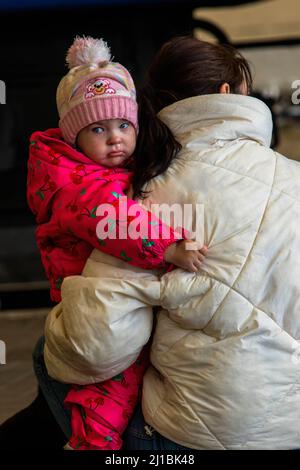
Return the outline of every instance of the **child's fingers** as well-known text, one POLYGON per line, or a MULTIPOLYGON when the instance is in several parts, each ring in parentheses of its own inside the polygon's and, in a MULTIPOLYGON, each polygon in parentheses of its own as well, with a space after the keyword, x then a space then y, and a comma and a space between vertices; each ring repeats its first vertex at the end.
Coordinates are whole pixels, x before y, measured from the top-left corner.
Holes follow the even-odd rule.
POLYGON ((208 251, 208 247, 205 245, 198 251, 201 253, 205 256, 206 255, 208 251))
POLYGON ((197 257, 197 261, 198 260, 202 263, 205 259, 206 257, 200 253, 199 253, 197 257))
POLYGON ((201 268, 202 262, 201 260, 197 259, 195 259, 192 264, 193 264, 193 269, 194 267, 196 272, 197 271, 201 268))
POLYGON ((206 255, 208 251, 208 247, 205 245, 204 244, 201 248, 199 242, 193 241, 195 240, 185 240, 185 250, 188 251, 196 251, 201 253, 204 255, 206 255))
POLYGON ((182 265, 183 269, 189 270, 188 271, 193 273, 197 271, 198 269, 198 268, 195 264, 197 260, 196 261, 195 257, 189 257, 184 261, 186 262, 182 265))
POLYGON ((198 268, 196 266, 192 265, 192 266, 188 268, 188 270, 189 272, 194 273, 198 271, 198 268))

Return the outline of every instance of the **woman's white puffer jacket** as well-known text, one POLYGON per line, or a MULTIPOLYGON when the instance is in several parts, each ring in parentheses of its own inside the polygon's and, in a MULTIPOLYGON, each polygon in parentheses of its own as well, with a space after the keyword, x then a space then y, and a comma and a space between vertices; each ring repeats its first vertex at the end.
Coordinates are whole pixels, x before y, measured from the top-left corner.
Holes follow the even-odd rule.
POLYGON ((204 242, 210 247, 207 258, 198 276, 177 270, 162 277, 161 300, 165 308, 158 316, 151 357, 153 367, 146 373, 143 392, 143 409, 146 421, 166 437, 182 445, 196 449, 283 449, 300 448, 300 163, 290 160, 269 149, 272 125, 269 109, 260 101, 250 97, 230 94, 196 97, 184 100, 165 108, 160 115, 184 147, 177 158, 165 174, 153 180, 147 189, 152 191, 148 204, 164 202, 186 204, 192 202, 204 205, 204 242))
MULTIPOLYGON (((153 209, 152 204, 180 204, 183 210, 193 203, 193 218, 187 220, 187 228, 197 228, 197 235, 210 249, 201 270, 195 275, 178 269, 164 275, 161 279, 150 273, 148 279, 132 278, 132 272, 123 265, 122 280, 117 286, 118 293, 129 294, 130 301, 154 305, 160 303, 163 308, 158 314, 151 355, 152 365, 144 377, 143 410, 146 421, 164 436, 182 445, 196 449, 292 449, 300 446, 300 165, 269 149, 272 125, 269 109, 259 100, 247 96, 219 94, 188 98, 161 110, 160 117, 171 129, 182 145, 182 150, 166 172, 150 182, 146 189, 153 191, 144 204, 153 209), (202 208, 201 225, 196 220, 196 207, 202 208)), ((68 292, 77 306, 76 315, 94 309, 103 294, 96 290, 96 269, 81 281, 76 277, 67 279, 64 302, 68 303, 68 292), (89 297, 80 294, 80 282, 92 293, 89 297)), ((113 351, 115 360, 122 357, 125 342, 115 340, 123 330, 116 323, 113 337, 103 335, 101 342, 103 351, 113 351)), ((168 222, 167 211, 160 214, 168 222)), ((88 343, 96 347, 96 340, 88 343)), ((132 345, 127 344, 126 355, 132 345)), ((98 367, 102 358, 98 355, 98 367)))

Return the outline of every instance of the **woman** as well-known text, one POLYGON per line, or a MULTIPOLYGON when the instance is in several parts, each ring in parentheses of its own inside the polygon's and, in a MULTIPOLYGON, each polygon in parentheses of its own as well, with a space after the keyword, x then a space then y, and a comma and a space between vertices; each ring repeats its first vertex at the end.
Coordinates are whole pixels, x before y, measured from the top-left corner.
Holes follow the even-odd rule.
POLYGON ((146 84, 141 94, 141 130, 145 119, 149 130, 140 136, 141 151, 137 160, 134 185, 135 194, 149 190, 144 203, 148 208, 153 203, 199 203, 204 205, 204 242, 209 247, 207 259, 196 276, 176 270, 162 277, 161 302, 164 308, 159 312, 151 351, 151 365, 144 379, 142 408, 149 433, 137 438, 143 418, 138 410, 127 433, 127 449, 164 447, 164 439, 192 449, 288 449, 299 448, 300 396, 299 388, 300 366, 298 358, 300 330, 299 304, 300 300, 300 259, 299 254, 300 232, 300 165, 269 149, 272 128, 270 111, 262 102, 247 95, 251 88, 251 76, 247 62, 234 50, 188 38, 176 38, 165 44, 154 59, 150 67, 146 84))
MULTIPOLYGON (((284 449, 299 448, 300 395, 299 391, 300 367, 296 359, 300 327, 299 314, 299 287, 300 264, 297 257, 300 238, 300 229, 297 223, 300 213, 300 166, 269 149, 272 128, 270 111, 261 101, 247 96, 251 86, 251 75, 247 63, 235 50, 198 41, 191 38, 177 38, 164 45, 152 63, 141 99, 141 119, 148 122, 147 136, 142 133, 134 189, 135 195, 147 195, 143 202, 148 208, 153 203, 184 204, 204 205, 204 241, 210 248, 201 269, 195 274, 176 269, 154 282, 153 294, 146 300, 163 306, 158 313, 151 354, 152 365, 145 376, 142 401, 143 417, 139 408, 127 432, 126 449, 284 449)), ((94 289, 96 276, 83 281, 90 287, 91 297, 89 307, 96 306, 101 285, 94 289)), ((70 278, 65 285, 72 293, 72 301, 76 303, 76 279, 70 278)), ((128 281, 124 273, 122 287, 126 293, 128 281)), ((115 344, 114 354, 122 357, 122 350, 115 344)), ((136 279, 135 292, 138 301, 141 295, 136 279)))

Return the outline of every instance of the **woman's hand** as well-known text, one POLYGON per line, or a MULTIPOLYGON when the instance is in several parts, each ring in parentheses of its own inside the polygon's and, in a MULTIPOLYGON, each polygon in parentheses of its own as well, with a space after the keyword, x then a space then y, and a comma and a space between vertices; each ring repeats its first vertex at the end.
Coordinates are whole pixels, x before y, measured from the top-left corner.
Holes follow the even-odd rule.
POLYGON ((193 240, 183 240, 179 242, 174 243, 167 248, 164 254, 164 260, 169 263, 171 263, 181 268, 190 272, 196 272, 200 269, 203 262, 208 251, 207 245, 205 245, 199 249, 197 247, 197 243, 193 240))

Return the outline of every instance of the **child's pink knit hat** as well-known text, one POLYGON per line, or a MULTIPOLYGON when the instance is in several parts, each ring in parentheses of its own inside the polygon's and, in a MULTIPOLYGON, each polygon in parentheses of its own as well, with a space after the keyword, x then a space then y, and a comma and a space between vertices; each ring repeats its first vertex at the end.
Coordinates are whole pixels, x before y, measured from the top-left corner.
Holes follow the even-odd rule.
POLYGON ((58 112, 60 117, 59 126, 66 142, 73 145, 80 130, 94 122, 107 119, 125 119, 132 123, 137 131, 138 126, 136 94, 134 83, 130 74, 122 64, 111 62, 110 50, 105 42, 101 39, 94 39, 90 37, 76 37, 72 45, 68 51, 66 60, 70 70, 67 75, 63 77, 59 84, 56 97, 58 112))

